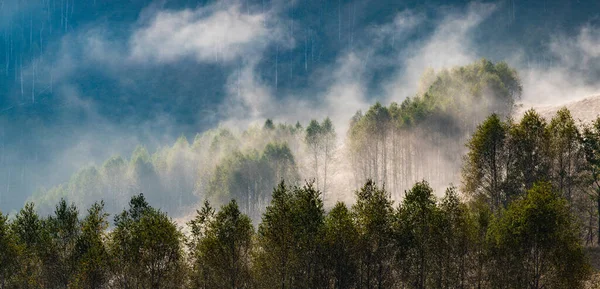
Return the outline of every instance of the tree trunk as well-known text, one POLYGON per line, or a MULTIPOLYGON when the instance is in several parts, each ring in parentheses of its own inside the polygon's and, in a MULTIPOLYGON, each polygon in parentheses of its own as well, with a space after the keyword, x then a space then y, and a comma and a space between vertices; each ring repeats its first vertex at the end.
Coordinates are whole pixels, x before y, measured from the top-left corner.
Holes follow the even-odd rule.
POLYGON ((600 246, 600 188, 597 193, 597 206, 598 222, 597 241, 597 245, 600 246))

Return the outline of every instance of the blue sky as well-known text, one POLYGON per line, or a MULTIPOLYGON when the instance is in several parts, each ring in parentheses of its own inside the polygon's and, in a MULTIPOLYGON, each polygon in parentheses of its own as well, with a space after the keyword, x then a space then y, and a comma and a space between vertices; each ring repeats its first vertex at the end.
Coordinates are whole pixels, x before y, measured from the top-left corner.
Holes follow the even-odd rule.
POLYGON ((419 75, 428 67, 437 69, 468 63, 481 57, 506 61, 520 70, 525 90, 522 102, 548 104, 568 101, 599 92, 600 52, 600 1, 551 1, 515 0, 475 2, 467 1, 334 1, 316 0, 294 1, 242 0, 198 1, 86 0, 0 0, 0 210, 10 210, 20 206, 37 187, 49 187, 65 180, 79 167, 102 160, 113 154, 129 154, 138 142, 153 148, 170 143, 181 134, 189 136, 218 125, 241 127, 270 118, 291 123, 330 116, 342 132, 353 112, 375 102, 398 102, 417 92, 419 75))

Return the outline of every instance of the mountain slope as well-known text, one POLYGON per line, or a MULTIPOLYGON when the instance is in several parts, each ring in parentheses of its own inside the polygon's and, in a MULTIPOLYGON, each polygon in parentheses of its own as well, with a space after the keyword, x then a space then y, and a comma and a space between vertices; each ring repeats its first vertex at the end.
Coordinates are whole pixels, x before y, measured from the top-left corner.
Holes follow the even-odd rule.
POLYGON ((560 108, 565 107, 571 112, 574 119, 584 123, 590 122, 600 116, 600 94, 599 94, 583 98, 585 99, 570 102, 562 105, 546 106, 537 106, 529 104, 520 104, 515 114, 515 118, 520 118, 524 113, 526 111, 533 108, 543 117, 549 121, 560 108))

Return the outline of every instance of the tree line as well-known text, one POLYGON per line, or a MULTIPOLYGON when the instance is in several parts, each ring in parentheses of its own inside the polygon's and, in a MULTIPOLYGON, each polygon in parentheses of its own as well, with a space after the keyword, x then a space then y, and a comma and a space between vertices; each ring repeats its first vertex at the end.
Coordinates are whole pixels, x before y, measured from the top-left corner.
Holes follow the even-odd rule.
POLYGON ((142 146, 136 149, 129 160, 114 156, 101 166, 82 169, 66 184, 38 193, 18 212, 0 217, 0 288, 454 288, 581 288, 591 271, 584 248, 600 244, 600 119, 584 124, 577 123, 565 108, 548 121, 531 109, 518 121, 511 118, 514 102, 522 92, 517 74, 505 64, 482 60, 467 66, 439 72, 427 71, 418 94, 399 105, 374 104, 364 115, 360 112, 352 119, 346 145, 339 149, 331 119, 312 120, 305 129, 302 125, 276 124, 271 120, 240 133, 221 128, 198 135, 191 145, 185 137, 151 155, 142 146), (352 202, 324 204, 327 196, 348 192, 335 185, 334 176, 346 167, 351 169, 356 190, 352 202), (169 216, 193 207, 201 200, 206 200, 190 222, 182 227, 169 216), (433 190, 460 179, 460 186, 448 188, 440 199, 433 190), (91 203, 110 195, 107 202, 91 203), (350 160, 340 165, 339 158, 350 160), (78 211, 88 207, 86 215, 78 211), (313 180, 302 185, 301 179, 313 180))
POLYGON ((477 125, 493 112, 505 118, 513 113, 514 103, 521 97, 522 87, 517 72, 503 62, 493 63, 485 58, 468 65, 439 71, 427 70, 421 78, 419 91, 399 104, 394 102, 387 107, 379 103, 372 106, 364 113, 359 111, 351 120, 347 144, 357 187, 365 178, 371 178, 380 184, 385 183, 395 197, 400 198, 403 192, 420 179, 429 179, 434 187, 441 187, 460 178, 460 171, 461 157, 465 151, 464 144, 475 130, 477 125))
POLYGON ((493 212, 498 212, 507 207, 513 200, 521 198, 536 182, 545 181, 565 199, 571 212, 578 217, 581 238, 587 245, 600 244, 600 117, 590 123, 578 125, 567 109, 563 108, 548 122, 533 110, 526 111, 521 120, 517 122, 511 119, 502 120, 498 115, 492 114, 480 125, 467 144, 469 151, 464 159, 462 190, 468 196, 486 203, 493 212))
MULTIPOLYGON (((583 245, 597 245, 598 228, 598 182, 600 171, 600 118, 589 124, 577 125, 567 109, 563 109, 548 123, 533 110, 527 111, 519 122, 492 114, 479 125, 467 143, 468 152, 464 160, 460 190, 450 187, 439 199, 426 181, 419 181, 406 191, 397 206, 388 188, 371 179, 354 193, 354 203, 350 205, 340 202, 325 210, 322 191, 311 181, 300 187, 297 181, 280 183, 270 194, 263 187, 255 187, 258 198, 265 204, 256 227, 248 213, 252 195, 236 195, 217 210, 207 200, 185 227, 180 227, 165 211, 151 206, 143 194, 133 195, 126 209, 114 215, 111 223, 103 201, 90 205, 85 215, 81 215, 76 205, 60 199, 53 213, 43 218, 31 202, 10 218, 3 214, 0 220, 0 288, 553 288, 582 287, 591 271, 583 245)), ((287 145, 268 145, 269 158, 278 157, 286 167, 291 153, 287 145)), ((261 175, 245 175, 232 169, 230 176, 241 178, 248 184, 258 184, 261 175)), ((238 157, 235 161, 252 160, 247 165, 259 165, 263 157, 257 155, 252 158, 238 157)), ((280 174, 282 180, 293 175, 280 174)), ((220 198, 232 196, 224 192, 220 198)), ((215 181, 215 190, 222 185, 215 181)))
POLYGON ((143 146, 135 148, 130 157, 113 156, 99 165, 90 165, 79 170, 67 182, 48 189, 41 188, 28 199, 29 202, 35 202, 41 212, 51 213, 55 204, 62 198, 68 199, 80 207, 90 206, 95 200, 104 199, 106 212, 117 213, 132 196, 143 193, 149 201, 159 205, 160 209, 178 217, 193 211, 191 206, 207 198, 218 204, 226 203, 230 198, 237 198, 241 201, 241 195, 255 196, 242 204, 245 212, 249 214, 257 207, 261 208, 253 218, 258 219, 270 197, 267 192, 276 185, 282 177, 291 183, 299 178, 301 165, 296 157, 304 151, 304 129, 299 123, 295 125, 275 124, 269 120, 262 126, 251 127, 240 134, 225 128, 217 128, 197 135, 191 143, 185 136, 180 136, 173 145, 159 148, 153 153, 143 146))
POLYGON ((514 200, 500 213, 495 213, 487 203, 475 200, 463 201, 455 188, 449 188, 441 199, 436 198, 433 189, 424 181, 415 184, 399 204, 395 205, 386 189, 369 180, 355 194, 356 202, 349 207, 341 201, 328 211, 324 209, 321 192, 311 182, 301 186, 291 186, 282 182, 272 191, 272 197, 256 230, 248 216, 242 213, 236 200, 232 200, 217 210, 206 201, 184 228, 180 227, 164 212, 151 206, 142 194, 132 197, 127 208, 115 216, 111 226, 103 202, 94 203, 82 217, 77 207, 61 199, 52 215, 44 217, 37 214, 33 204, 29 203, 12 218, 0 216, 0 288, 387 288, 581 288, 591 271, 580 241, 577 223, 566 200, 547 182, 536 182, 523 196, 514 200))
POLYGON ((130 197, 143 192, 148 199, 170 214, 188 213, 192 208, 187 206, 208 199, 221 206, 231 198, 239 199, 241 208, 257 222, 270 199, 269 189, 275 186, 283 175, 289 184, 298 184, 298 180, 313 179, 317 188, 323 191, 328 202, 337 191, 359 187, 363 180, 370 178, 380 185, 384 183, 395 199, 401 198, 404 191, 421 179, 428 179, 436 189, 459 179, 461 156, 465 151, 464 144, 480 121, 495 111, 501 116, 510 116, 515 100, 521 96, 521 85, 516 71, 502 62, 496 63, 483 59, 468 65, 439 71, 429 70, 422 76, 419 91, 399 104, 393 103, 387 107, 377 103, 364 113, 359 112, 350 121, 350 129, 347 135, 338 135, 330 119, 312 120, 305 125, 276 123, 269 119, 264 124, 254 125, 241 132, 222 127, 198 134, 192 141, 182 136, 171 146, 160 147, 153 153, 141 146, 135 149, 129 158, 114 156, 99 165, 92 165, 81 169, 66 183, 47 189, 41 188, 28 200, 36 203, 41 210, 49 214, 60 198, 66 198, 80 206, 87 207, 95 200, 106 199, 106 209, 111 213, 119 212, 130 197), (341 147, 338 139, 346 142, 341 147), (242 196, 251 196, 242 202, 242 196), (340 171, 345 179, 340 179, 340 171))

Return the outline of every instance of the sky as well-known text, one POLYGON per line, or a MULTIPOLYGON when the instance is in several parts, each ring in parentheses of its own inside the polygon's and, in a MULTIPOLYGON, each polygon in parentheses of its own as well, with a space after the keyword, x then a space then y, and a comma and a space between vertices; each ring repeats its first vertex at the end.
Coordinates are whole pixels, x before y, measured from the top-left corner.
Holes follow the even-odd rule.
POLYGON ((132 0, 0 0, 0 210, 9 211, 21 207, 26 198, 40 187, 50 187, 65 181, 80 167, 102 161, 114 154, 129 155, 136 145, 143 144, 152 149, 171 144, 180 134, 191 138, 198 133, 221 125, 242 129, 253 123, 262 123, 266 118, 291 123, 330 116, 343 137, 351 116, 358 110, 364 110, 377 101, 384 103, 398 102, 418 92, 420 75, 427 68, 441 69, 469 63, 483 57, 496 61, 505 61, 518 70, 524 85, 523 103, 541 105, 559 104, 600 93, 600 0, 407 1, 243 0, 199 1, 186 0, 160 1, 132 0))

